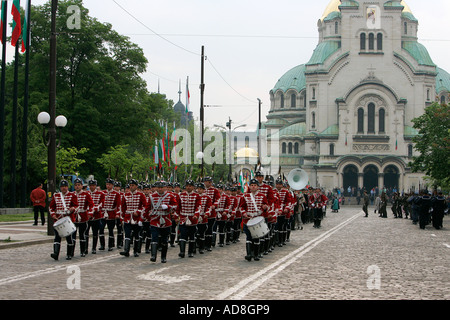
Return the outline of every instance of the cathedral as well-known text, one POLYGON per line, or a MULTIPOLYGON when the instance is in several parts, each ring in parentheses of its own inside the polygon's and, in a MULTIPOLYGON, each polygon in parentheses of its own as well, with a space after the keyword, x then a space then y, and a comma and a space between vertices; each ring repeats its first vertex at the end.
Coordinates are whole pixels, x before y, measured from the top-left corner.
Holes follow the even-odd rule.
POLYGON ((370 190, 375 187, 393 189, 406 192, 419 189, 424 185, 423 174, 413 173, 408 165, 415 153, 412 139, 419 133, 414 129, 412 120, 424 113, 424 108, 436 101, 448 104, 450 87, 450 75, 435 65, 427 50, 417 39, 419 23, 405 1, 379 1, 331 0, 324 13, 318 21, 319 42, 309 61, 294 67, 281 77, 270 92, 270 110, 263 127, 269 132, 278 132, 279 157, 283 172, 287 176, 290 170, 300 167, 307 172, 310 184, 329 190, 336 188, 363 188, 370 190))

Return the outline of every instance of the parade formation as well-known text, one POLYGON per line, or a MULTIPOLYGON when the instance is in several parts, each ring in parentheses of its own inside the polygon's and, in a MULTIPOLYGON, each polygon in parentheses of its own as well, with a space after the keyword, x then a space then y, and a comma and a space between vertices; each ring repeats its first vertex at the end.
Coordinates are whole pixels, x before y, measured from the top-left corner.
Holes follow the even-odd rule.
POLYGON ((65 179, 60 182, 60 192, 56 193, 50 203, 49 210, 54 222, 55 235, 52 258, 58 261, 61 248, 61 239, 66 237, 67 249, 66 259, 70 260, 74 257, 77 240, 79 240, 80 257, 84 257, 89 251, 90 230, 92 230, 91 254, 106 250, 105 230, 107 226, 108 232, 107 250, 111 251, 115 247, 122 250, 119 255, 129 258, 131 249, 135 257, 139 256, 143 244, 151 262, 156 262, 158 252, 162 263, 167 262, 167 252, 169 247, 179 246, 179 258, 190 257, 197 253, 202 254, 213 250, 216 246, 223 247, 240 241, 241 232, 245 233, 246 251, 244 258, 248 261, 258 261, 277 247, 281 247, 289 241, 291 230, 302 228, 303 214, 308 211, 307 216, 311 215, 315 228, 320 228, 320 222, 324 216, 328 199, 320 188, 306 188, 298 192, 291 189, 287 180, 280 175, 276 180, 258 171, 243 192, 238 182, 214 185, 212 177, 205 177, 194 181, 188 178, 183 185, 159 180, 152 184, 131 179, 123 190, 121 183, 107 178, 105 191, 98 188, 96 179, 89 181, 87 190, 83 190, 83 183, 81 179, 75 179, 73 192, 68 190, 69 184, 65 179))

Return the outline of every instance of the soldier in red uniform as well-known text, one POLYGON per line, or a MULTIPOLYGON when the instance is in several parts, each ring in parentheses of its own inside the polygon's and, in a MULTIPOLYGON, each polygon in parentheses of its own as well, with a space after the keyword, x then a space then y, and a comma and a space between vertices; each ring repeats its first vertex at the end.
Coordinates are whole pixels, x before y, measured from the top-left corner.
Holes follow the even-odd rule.
POLYGON ((147 204, 144 215, 150 221, 151 239, 152 237, 151 248, 151 256, 150 261, 155 262, 157 257, 158 246, 161 245, 161 262, 165 264, 168 247, 168 239, 173 219, 177 220, 177 215, 176 211, 177 207, 177 203, 173 194, 164 190, 165 186, 165 182, 160 181, 155 183, 155 187, 156 191, 149 198, 150 200, 147 204))
POLYGON ((234 222, 236 214, 238 203, 238 198, 236 195, 236 187, 232 186, 228 186, 226 192, 226 193, 230 200, 230 210, 229 217, 226 223, 226 238, 225 242, 227 246, 228 245, 232 242, 234 234, 234 222))
POLYGON ((197 183, 197 192, 201 199, 201 206, 198 224, 197 225, 197 232, 196 236, 200 255, 204 253, 205 245, 205 234, 208 227, 208 218, 210 214, 211 210, 212 202, 211 198, 204 192, 206 188, 204 183, 197 183))
MULTIPOLYGON (((89 235, 89 229, 92 228, 92 254, 96 254, 97 242, 98 244, 99 231, 102 225, 104 226, 105 222, 103 215, 103 207, 105 199, 105 194, 97 189, 97 180, 89 180, 89 189, 88 191, 90 194, 94 204, 93 210, 93 214, 92 218, 88 222, 88 228, 86 233, 89 235)), ((89 236, 87 236, 86 241, 86 254, 88 250, 89 236)))
POLYGON ((205 238, 205 245, 207 251, 211 251, 211 246, 215 246, 216 238, 216 227, 217 229, 216 220, 216 208, 218 205, 221 195, 217 188, 213 187, 212 182, 212 177, 205 177, 203 180, 206 188, 205 193, 210 197, 212 202, 210 214, 208 218, 208 227, 206 231, 205 238))
POLYGON ((116 215, 115 222, 117 230, 117 248, 122 248, 123 246, 123 231, 124 233, 122 218, 121 220, 122 212, 121 204, 123 201, 124 193, 121 188, 122 186, 120 181, 115 181, 114 184, 114 190, 118 192, 120 195, 120 206, 118 211, 116 215))
POLYGON ((146 207, 146 200, 145 195, 141 192, 137 191, 138 183, 134 178, 129 181, 130 192, 125 193, 122 203, 121 202, 123 227, 125 235, 124 244, 124 251, 120 252, 121 255, 127 256, 128 258, 131 244, 133 241, 133 252, 135 257, 139 256, 141 242, 140 239, 140 235, 142 227, 142 215, 146 207))
POLYGON ((253 218, 261 216, 264 217, 266 213, 269 208, 269 204, 266 196, 259 191, 259 183, 255 178, 250 181, 249 191, 251 192, 244 194, 244 195, 240 204, 240 210, 242 214, 243 224, 243 230, 246 235, 246 251, 247 255, 245 257, 246 260, 251 261, 252 257, 256 261, 260 260, 259 255, 260 238, 253 238, 247 226, 248 221, 253 218))
MULTIPOLYGON (((274 194, 273 187, 268 184, 264 181, 264 175, 259 171, 258 170, 255 174, 255 179, 258 181, 259 185, 258 191, 264 195, 267 199, 268 204, 269 208, 265 213, 264 218, 266 219, 266 223, 268 223, 269 215, 273 217, 274 211, 270 211, 270 209, 276 201, 274 194)), ((260 257, 262 256, 263 250, 265 247, 265 240, 267 239, 261 238, 260 241, 260 250, 261 252, 260 257)))
POLYGON ((108 251, 112 251, 114 246, 114 228, 118 219, 120 215, 121 205, 121 195, 118 191, 114 190, 114 181, 110 178, 106 178, 106 190, 102 190, 105 196, 104 204, 102 209, 103 217, 101 225, 99 232, 100 245, 99 250, 105 250, 105 238, 104 234, 105 224, 108 228, 109 235, 108 240, 108 251))
MULTIPOLYGON (((94 203, 91 196, 89 192, 83 190, 83 184, 81 179, 77 178, 74 181, 74 193, 77 198, 78 204, 77 210, 75 212, 75 224, 77 228, 79 236, 80 242, 80 253, 82 258, 86 255, 87 247, 87 242, 86 238, 88 237, 87 233, 88 225, 88 221, 92 218, 93 214, 94 203)), ((74 246, 76 242, 76 232, 73 237, 74 241, 74 246)))
POLYGON ((322 194, 320 189, 316 188, 310 196, 309 199, 310 206, 313 211, 314 228, 321 228, 321 221, 323 218, 323 213, 325 209, 327 198, 326 196, 322 194))
POLYGON ((278 213, 276 229, 277 233, 277 237, 276 241, 278 246, 280 247, 286 244, 287 229, 287 225, 290 217, 290 213, 292 209, 292 201, 293 203, 292 197, 288 189, 286 188, 282 179, 278 178, 276 181, 276 187, 278 194, 278 199, 279 203, 278 205, 279 209, 278 213))
POLYGON ((234 230, 232 238, 232 242, 235 243, 239 241, 240 233, 241 232, 242 214, 240 210, 240 202, 242 201, 243 195, 241 192, 241 186, 239 185, 235 185, 231 190, 232 195, 236 197, 237 201, 237 202, 234 213, 233 230, 234 230))
MULTIPOLYGON (((69 192, 68 189, 69 185, 67 180, 62 180, 60 183, 60 192, 54 194, 51 201, 49 205, 49 212, 54 222, 64 217, 69 216, 72 222, 76 221, 75 220, 75 212, 78 206, 77 198, 73 192, 69 192)), ((58 260, 60 250, 61 238, 55 229, 55 235, 53 247, 53 252, 51 255, 52 259, 58 260)), ((67 255, 66 259, 69 260, 73 257, 74 253, 74 243, 73 234, 66 237, 67 247, 67 255)))
MULTIPOLYGON (((216 216, 216 224, 217 226, 216 235, 218 231, 219 237, 219 247, 223 247, 225 238, 225 227, 226 223, 230 216, 231 204, 229 197, 225 194, 223 185, 219 184, 217 187, 220 193, 220 197, 216 207, 215 206, 216 216)), ((213 240, 214 242, 214 237, 213 240)))
POLYGON ((198 222, 200 214, 201 206, 201 197, 194 191, 195 185, 194 180, 187 180, 185 184, 185 191, 180 193, 180 207, 179 216, 180 240, 179 242, 180 246, 180 250, 179 257, 184 258, 185 256, 186 242, 188 242, 188 257, 194 257, 195 239, 195 235, 198 222))
MULTIPOLYGON (((144 213, 143 218, 142 241, 145 241, 145 253, 148 254, 150 253, 151 235, 150 226, 150 222, 147 217, 144 213)), ((150 202, 150 197, 151 193, 150 184, 149 184, 145 182, 143 183, 142 184, 142 189, 144 194, 146 198, 146 203, 150 202)))
MULTIPOLYGON (((177 235, 177 225, 178 227, 176 220, 173 220, 172 223, 170 237, 170 245, 171 247, 175 247, 175 242, 177 235)), ((181 192, 181 186, 179 182, 175 182, 173 186, 174 188, 173 194, 176 199, 177 203, 177 214, 179 214, 179 207, 180 199, 179 195, 181 192)))

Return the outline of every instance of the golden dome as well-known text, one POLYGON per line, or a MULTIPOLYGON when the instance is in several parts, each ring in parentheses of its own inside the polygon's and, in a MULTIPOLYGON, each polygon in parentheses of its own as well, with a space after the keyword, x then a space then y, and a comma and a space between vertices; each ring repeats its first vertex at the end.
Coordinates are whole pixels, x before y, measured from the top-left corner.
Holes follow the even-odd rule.
POLYGON ((235 154, 236 158, 258 158, 258 152, 253 149, 246 147, 245 148, 239 149, 235 154))
MULTIPOLYGON (((320 20, 322 21, 331 13, 337 11, 335 12, 339 12, 339 5, 341 4, 341 0, 331 0, 327 7, 326 8, 320 20)), ((412 15, 412 12, 409 6, 402 0, 401 3, 402 6, 404 6, 403 12, 411 13, 412 15)))

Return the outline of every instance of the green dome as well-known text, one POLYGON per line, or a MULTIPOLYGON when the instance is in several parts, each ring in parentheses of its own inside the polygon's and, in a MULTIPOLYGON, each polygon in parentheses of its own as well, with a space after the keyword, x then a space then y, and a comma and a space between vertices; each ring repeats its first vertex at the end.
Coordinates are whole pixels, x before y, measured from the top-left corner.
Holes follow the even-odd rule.
POLYGON ((306 126, 305 122, 300 122, 291 125, 284 128, 279 131, 279 138, 298 137, 303 136, 306 132, 306 126))
POLYGON ((437 74, 436 79, 436 93, 438 94, 443 91, 447 91, 450 92, 450 74, 448 73, 444 70, 438 67, 436 67, 437 74))
POLYGON ((275 94, 278 90, 282 90, 284 94, 285 93, 292 88, 298 92, 306 88, 305 67, 304 64, 295 67, 290 70, 280 78, 275 86, 271 91, 275 94))

